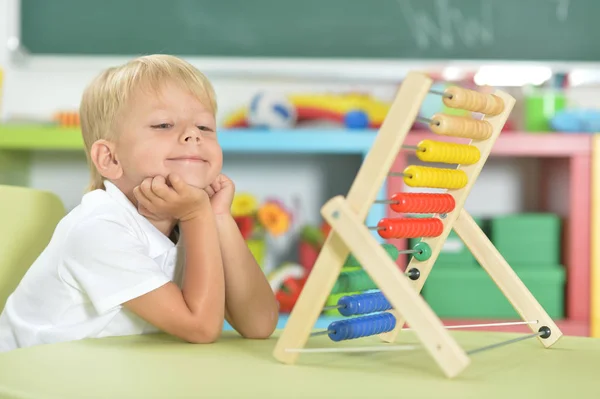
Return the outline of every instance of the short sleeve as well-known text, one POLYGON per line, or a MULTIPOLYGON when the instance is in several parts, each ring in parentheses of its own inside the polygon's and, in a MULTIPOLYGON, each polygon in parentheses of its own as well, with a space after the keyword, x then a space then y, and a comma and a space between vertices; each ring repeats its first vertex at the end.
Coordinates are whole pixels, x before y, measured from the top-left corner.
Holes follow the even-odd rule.
POLYGON ((99 219, 92 219, 80 224, 72 229, 66 238, 63 256, 64 265, 67 271, 85 292, 98 312, 102 314, 119 306, 123 303, 147 293, 162 286, 170 281, 169 277, 165 274, 156 261, 149 256, 147 245, 134 232, 129 226, 117 220, 99 219))

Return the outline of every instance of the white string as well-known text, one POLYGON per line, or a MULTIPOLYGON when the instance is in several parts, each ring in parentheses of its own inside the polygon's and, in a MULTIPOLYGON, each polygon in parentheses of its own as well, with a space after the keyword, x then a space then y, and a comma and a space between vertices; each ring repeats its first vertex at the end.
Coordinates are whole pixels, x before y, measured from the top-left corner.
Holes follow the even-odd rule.
MULTIPOLYGON (((533 321, 511 322, 494 323, 482 324, 456 325, 452 326, 443 326, 447 329, 471 328, 491 327, 498 326, 508 326, 519 325, 532 324, 536 324, 540 321, 537 320, 533 321)), ((411 328, 406 328, 405 331, 411 331, 411 328)))
POLYGON ((392 346, 378 346, 358 347, 336 348, 286 348, 285 351, 288 352, 317 353, 336 352, 365 352, 388 351, 407 351, 412 350, 421 349, 421 347, 416 345, 396 345, 392 346))
MULTIPOLYGON (((417 345, 395 345, 391 346, 385 345, 383 346, 353 347, 339 348, 285 348, 286 352, 319 353, 346 352, 368 352, 391 351, 405 351, 421 349, 421 347, 417 345)), ((511 322, 476 324, 465 325, 443 326, 447 329, 470 328, 519 325, 532 324, 536 324, 540 321, 537 320, 533 321, 511 322)), ((498 344, 491 345, 490 348, 512 342, 513 340, 512 340, 498 344)), ((475 350, 477 351, 489 349, 485 347, 475 350)), ((535 333, 531 335, 534 336, 539 335, 539 333, 535 333)), ((518 338, 518 340, 525 339, 523 338, 518 338)), ((321 333, 325 333, 328 331, 323 331, 321 333)), ((408 328, 405 331, 412 329, 408 328)), ((528 336, 524 338, 530 338, 528 336)))

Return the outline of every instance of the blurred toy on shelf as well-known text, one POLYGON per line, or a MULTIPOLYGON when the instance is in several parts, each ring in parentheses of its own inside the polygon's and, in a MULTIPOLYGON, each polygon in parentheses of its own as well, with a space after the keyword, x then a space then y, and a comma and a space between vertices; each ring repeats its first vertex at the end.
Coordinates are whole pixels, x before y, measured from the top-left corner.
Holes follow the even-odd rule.
POLYGON ((294 105, 286 96, 279 93, 259 93, 252 98, 247 115, 248 124, 253 127, 257 128, 274 129, 288 129, 294 127, 296 123, 296 110, 294 105))
POLYGON ((309 274, 317 258, 321 248, 329 232, 330 228, 326 222, 322 222, 321 226, 307 225, 303 226, 300 232, 298 252, 298 258, 299 262, 309 274))
POLYGON ((311 224, 304 225, 300 230, 299 238, 298 257, 298 262, 285 262, 276 268, 268 275, 268 279, 280 305, 280 312, 285 313, 289 313, 295 304, 310 273, 322 246, 329 232, 330 228, 327 223, 322 222, 320 226, 311 224))
POLYGON ((566 109, 557 112, 549 120, 549 125, 552 130, 568 133, 595 133, 600 131, 600 109, 566 109))
POLYGON ((253 97, 250 105, 237 110, 226 117, 224 123, 225 128, 234 128, 255 127, 271 129, 298 126, 304 122, 315 121, 330 121, 350 129, 379 128, 391 104, 378 100, 371 95, 359 93, 335 94, 294 94, 286 96, 279 94, 266 94, 262 93, 253 97))
MULTIPOLYGON (((524 127, 527 132, 536 133, 542 133, 562 130, 562 128, 556 125, 557 120, 561 124, 564 119, 561 115, 567 107, 566 97, 562 90, 549 88, 526 88, 524 90, 524 127)), ((567 120, 572 118, 567 117, 567 120)))
POLYGON ((53 116, 53 121, 57 124, 62 127, 80 127, 80 117, 78 111, 57 111, 53 116))
POLYGON ((297 263, 291 262, 286 262, 268 274, 267 278, 278 302, 280 307, 279 311, 282 313, 290 313, 298 298, 308 275, 304 267, 297 263))
POLYGON ((285 206, 282 202, 276 199, 267 199, 261 205, 255 196, 249 193, 236 193, 233 200, 231 209, 232 215, 245 239, 257 238, 258 237, 262 238, 266 234, 277 236, 285 234, 290 228, 292 221, 293 215, 285 206))
POLYGON ((241 233, 253 255, 263 270, 271 268, 266 265, 268 260, 267 243, 269 237, 281 237, 290 230, 293 219, 292 213, 280 200, 268 198, 260 204, 257 197, 249 193, 242 192, 235 195, 232 203, 231 212, 234 219, 241 233))

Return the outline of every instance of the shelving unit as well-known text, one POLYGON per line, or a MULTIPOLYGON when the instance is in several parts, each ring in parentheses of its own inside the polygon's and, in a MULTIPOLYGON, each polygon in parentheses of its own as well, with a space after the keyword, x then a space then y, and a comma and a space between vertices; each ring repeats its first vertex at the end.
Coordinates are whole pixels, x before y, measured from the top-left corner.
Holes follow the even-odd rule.
MULTIPOLYGON (((567 319, 557 322, 566 334, 577 335, 590 335, 590 250, 591 170, 593 134, 537 134, 514 132, 506 132, 499 137, 492 151, 491 157, 526 157, 538 159, 544 171, 539 187, 543 193, 540 208, 557 213, 564 219, 563 262, 567 269, 566 308, 567 319), (563 202, 555 200, 557 188, 554 180, 566 175, 569 185, 562 189, 568 193, 568 200, 563 202)), ((376 131, 369 130, 298 129, 283 131, 272 131, 236 129, 219 131, 219 139, 224 153, 285 154, 351 154, 366 155, 376 135, 376 131)), ((49 125, 0 125, 0 184, 11 184, 26 185, 29 171, 29 154, 33 151, 80 151, 84 148, 78 128, 59 128, 49 125)), ((406 145, 415 145, 423 139, 454 140, 426 132, 415 131, 410 133, 406 145)), ((390 179, 389 183, 383 187, 380 196, 385 198, 397 191, 403 190, 402 179, 390 179)), ((373 225, 388 214, 387 207, 374 207, 366 222, 373 225)), ((392 170, 398 172, 407 166, 409 152, 400 152, 392 170)), ((459 324, 479 322, 471 320, 447 320, 448 324, 459 324)), ((393 240, 399 248, 406 248, 406 240, 393 240)), ((526 331, 526 328, 515 327, 504 331, 526 331)), ((324 318, 319 321, 322 326, 330 319, 324 318)), ((401 257, 398 262, 404 262, 406 258, 401 257)))
MULTIPOLYGON (((309 129, 304 130, 276 131, 243 129, 219 130, 219 140, 224 152, 239 153, 293 153, 312 154, 316 153, 329 154, 361 154, 367 152, 375 138, 376 132, 371 130, 358 130, 349 132, 344 130, 321 130, 309 129)), ((76 128, 60 128, 52 126, 28 125, 0 125, 0 150, 83 150, 83 145, 80 130, 76 128)))

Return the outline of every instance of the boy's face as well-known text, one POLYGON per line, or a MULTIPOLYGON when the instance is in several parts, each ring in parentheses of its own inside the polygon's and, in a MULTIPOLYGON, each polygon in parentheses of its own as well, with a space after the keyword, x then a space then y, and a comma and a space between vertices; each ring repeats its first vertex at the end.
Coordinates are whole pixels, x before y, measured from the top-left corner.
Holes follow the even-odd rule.
POLYGON ((166 83, 158 94, 138 93, 132 98, 128 111, 122 118, 120 135, 116 147, 116 154, 123 171, 121 182, 126 190, 131 190, 146 178, 160 175, 166 177, 172 173, 178 174, 189 184, 203 189, 215 180, 222 168, 222 151, 217 140, 216 122, 212 112, 190 93, 171 83, 166 83))

